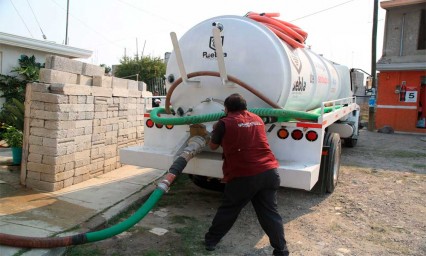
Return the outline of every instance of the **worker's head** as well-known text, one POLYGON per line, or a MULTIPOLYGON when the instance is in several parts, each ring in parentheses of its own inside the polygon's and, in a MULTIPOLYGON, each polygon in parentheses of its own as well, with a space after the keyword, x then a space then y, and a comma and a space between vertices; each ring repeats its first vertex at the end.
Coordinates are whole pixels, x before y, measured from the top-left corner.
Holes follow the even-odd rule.
POLYGON ((155 90, 153 94, 154 96, 158 96, 159 95, 159 91, 157 90, 155 90))
POLYGON ((226 112, 232 112, 236 111, 247 110, 247 104, 245 99, 240 94, 236 93, 232 94, 225 99, 224 104, 226 112))

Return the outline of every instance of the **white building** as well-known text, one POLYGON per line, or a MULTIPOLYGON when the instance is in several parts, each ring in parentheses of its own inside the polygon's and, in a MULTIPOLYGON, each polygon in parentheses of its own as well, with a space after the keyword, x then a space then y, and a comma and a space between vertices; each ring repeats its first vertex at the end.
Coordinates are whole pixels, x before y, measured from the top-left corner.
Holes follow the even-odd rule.
MULTIPOLYGON (((73 59, 76 58, 89 58, 93 52, 89 50, 58 44, 51 42, 29 38, 6 33, 0 32, 0 74, 15 76, 18 74, 11 72, 12 69, 18 66, 21 55, 26 55, 30 57, 34 54, 36 61, 43 64, 47 55, 56 55, 73 59)), ((0 97, 0 106, 4 104, 4 99, 0 97)))

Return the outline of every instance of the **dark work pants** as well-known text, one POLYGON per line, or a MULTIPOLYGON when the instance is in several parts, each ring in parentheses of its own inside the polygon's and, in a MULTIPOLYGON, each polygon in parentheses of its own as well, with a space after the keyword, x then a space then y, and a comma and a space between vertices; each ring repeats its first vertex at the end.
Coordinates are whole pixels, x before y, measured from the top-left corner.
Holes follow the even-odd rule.
POLYGON ((282 219, 277 209, 277 192, 280 182, 280 178, 276 169, 272 169, 254 176, 243 177, 235 178, 225 185, 224 196, 222 204, 218 209, 211 226, 205 236, 205 243, 211 245, 216 245, 231 228, 236 220, 240 212, 250 200, 251 201, 256 213, 261 226, 269 238, 271 246, 274 248, 274 255, 288 255, 288 251, 285 240, 282 219))

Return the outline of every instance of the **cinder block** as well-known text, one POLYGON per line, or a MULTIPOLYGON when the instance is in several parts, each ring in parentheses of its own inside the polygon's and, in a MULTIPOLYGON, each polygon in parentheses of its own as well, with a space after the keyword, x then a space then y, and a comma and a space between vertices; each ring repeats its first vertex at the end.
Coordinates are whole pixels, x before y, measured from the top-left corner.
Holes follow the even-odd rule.
POLYGON ((39 163, 28 162, 27 167, 27 169, 32 171, 49 174, 53 174, 61 172, 65 170, 65 166, 64 164, 60 165, 50 165, 39 163))
MULTIPOLYGON (((100 87, 92 87, 92 95, 98 97, 112 97, 113 93, 113 92, 112 88, 100 87)), ((105 99, 105 103, 107 102, 105 99)))
POLYGON ((129 90, 128 97, 136 98, 140 98, 142 94, 142 91, 136 90, 129 90))
POLYGON ((87 85, 91 86, 93 82, 93 78, 91 76, 81 75, 77 75, 77 84, 82 85, 87 85))
POLYGON ((43 137, 33 135, 32 133, 31 135, 30 135, 28 140, 30 144, 37 145, 42 145, 42 141, 43 137))
POLYGON ((142 91, 142 97, 152 97, 153 96, 152 92, 148 91, 144 90, 146 91, 142 91))
POLYGON ((49 83, 49 84, 54 83, 65 83, 76 84, 78 81, 78 75, 76 74, 71 73, 57 70, 42 68, 41 70, 40 68, 40 73, 39 78, 40 82, 49 83))
POLYGON ((32 91, 35 92, 41 92, 45 93, 49 92, 49 90, 50 84, 40 83, 30 83, 26 85, 29 86, 30 86, 32 91))
MULTIPOLYGON (((79 167, 89 166, 90 164, 91 159, 90 158, 90 154, 88 158, 76 159, 75 162, 75 168, 81 168, 79 167)), ((89 151, 90 153, 90 150, 89 151)), ((90 169, 89 170, 90 172, 90 169)))
POLYGON ((147 86, 146 83, 145 83, 141 81, 139 82, 138 83, 138 90, 141 91, 146 91, 147 86))
POLYGON ((63 184, 64 188, 68 187, 74 184, 74 177, 70 177, 70 178, 63 180, 63 184))
POLYGON ((30 116, 31 118, 35 118, 49 120, 69 120, 69 113, 52 112, 48 111, 40 110, 31 110, 30 116))
POLYGON ((83 179, 83 175, 80 175, 73 177, 73 183, 74 185, 80 183, 84 181, 83 179))
POLYGON ((33 189, 37 190, 48 191, 46 192, 51 192, 59 190, 63 188, 63 181, 55 182, 49 182, 31 179, 27 179, 26 182, 26 186, 33 189))
POLYGON ((89 158, 90 160, 90 150, 84 150, 86 151, 76 152, 75 153, 75 159, 76 161, 80 159, 84 159, 89 158))
POLYGON ((34 145, 30 145, 29 148, 29 152, 32 153, 38 153, 43 152, 44 155, 53 156, 57 156, 66 155, 67 153, 67 148, 64 146, 50 147, 46 146, 34 145))
POLYGON ((45 68, 57 70, 77 74, 82 74, 83 70, 83 62, 78 61, 66 58, 53 55, 54 56, 47 57, 46 60, 45 68))
POLYGON ((129 92, 127 88, 119 88, 113 87, 112 94, 115 97, 129 97, 129 92))
POLYGON ((88 76, 101 76, 105 74, 105 69, 106 68, 95 65, 87 63, 83 63, 83 71, 81 74, 88 76))
POLYGON ((138 89, 138 82, 134 80, 127 80, 128 82, 128 87, 126 87, 130 90, 134 90, 137 91, 138 89))
POLYGON ((112 77, 108 76, 103 76, 104 75, 100 76, 94 76, 93 79, 93 86, 103 87, 108 88, 112 88, 112 77))
POLYGON ((27 174, 27 178, 30 179, 36 180, 40 180, 41 174, 42 173, 38 172, 28 171, 27 174))
POLYGON ((45 122, 45 126, 43 126, 47 129, 56 130, 64 130, 76 128, 76 123, 73 121, 54 121, 46 120, 45 122))
POLYGON ((114 77, 112 77, 112 86, 113 88, 117 88, 128 89, 128 81, 129 80, 120 78, 114 77))
POLYGON ((34 153, 30 153, 28 156, 28 161, 31 162, 38 163, 42 163, 42 159, 43 155, 41 154, 34 153))
POLYGON ((32 119, 30 122, 30 126, 35 127, 44 127, 44 120, 38 119, 32 119))
POLYGON ((64 95, 48 93, 37 92, 33 92, 31 96, 32 100, 31 98, 32 101, 46 102, 63 104, 64 103, 68 103, 68 96, 64 95))
MULTIPOLYGON (((67 84, 52 84, 50 88, 51 92, 54 93, 62 94, 67 95, 91 95, 92 92, 91 88, 93 87, 85 85, 67 84)), ((78 98, 76 96, 75 103, 79 102, 78 101, 78 98)))
POLYGON ((90 172, 89 166, 87 165, 85 166, 83 166, 75 169, 75 174, 73 174, 77 177, 83 174, 86 174, 90 172))
POLYGON ((40 177, 41 182, 42 181, 53 182, 51 183, 62 181, 71 177, 73 177, 74 173, 74 170, 70 170, 68 171, 64 171, 53 175, 49 174, 46 174, 42 173, 40 177))
POLYGON ((56 156, 43 156, 42 162, 41 163, 49 165, 58 165, 65 164, 69 162, 74 162, 75 158, 75 155, 73 154, 68 154, 70 155, 56 156))

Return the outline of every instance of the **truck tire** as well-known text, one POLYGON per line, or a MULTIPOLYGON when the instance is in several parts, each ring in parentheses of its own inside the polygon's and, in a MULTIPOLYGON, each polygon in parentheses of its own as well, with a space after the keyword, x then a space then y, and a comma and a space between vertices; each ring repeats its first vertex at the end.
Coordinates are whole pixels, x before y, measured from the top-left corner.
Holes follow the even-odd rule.
POLYGON ((328 160, 326 164, 326 192, 328 193, 332 193, 337 185, 339 174, 340 168, 341 148, 341 142, 340 138, 338 134, 333 133, 331 136, 328 160))
POLYGON ((189 177, 195 185, 196 185, 204 189, 221 192, 225 191, 224 190, 225 184, 220 182, 220 180, 216 178, 210 178, 205 176, 195 175, 189 175, 189 177))
POLYGON ((336 133, 326 133, 324 137, 323 152, 327 152, 327 154, 323 154, 321 160, 320 170, 318 180, 314 187, 310 191, 318 194, 332 193, 337 185, 340 167, 341 147, 341 143, 340 136, 336 133))

